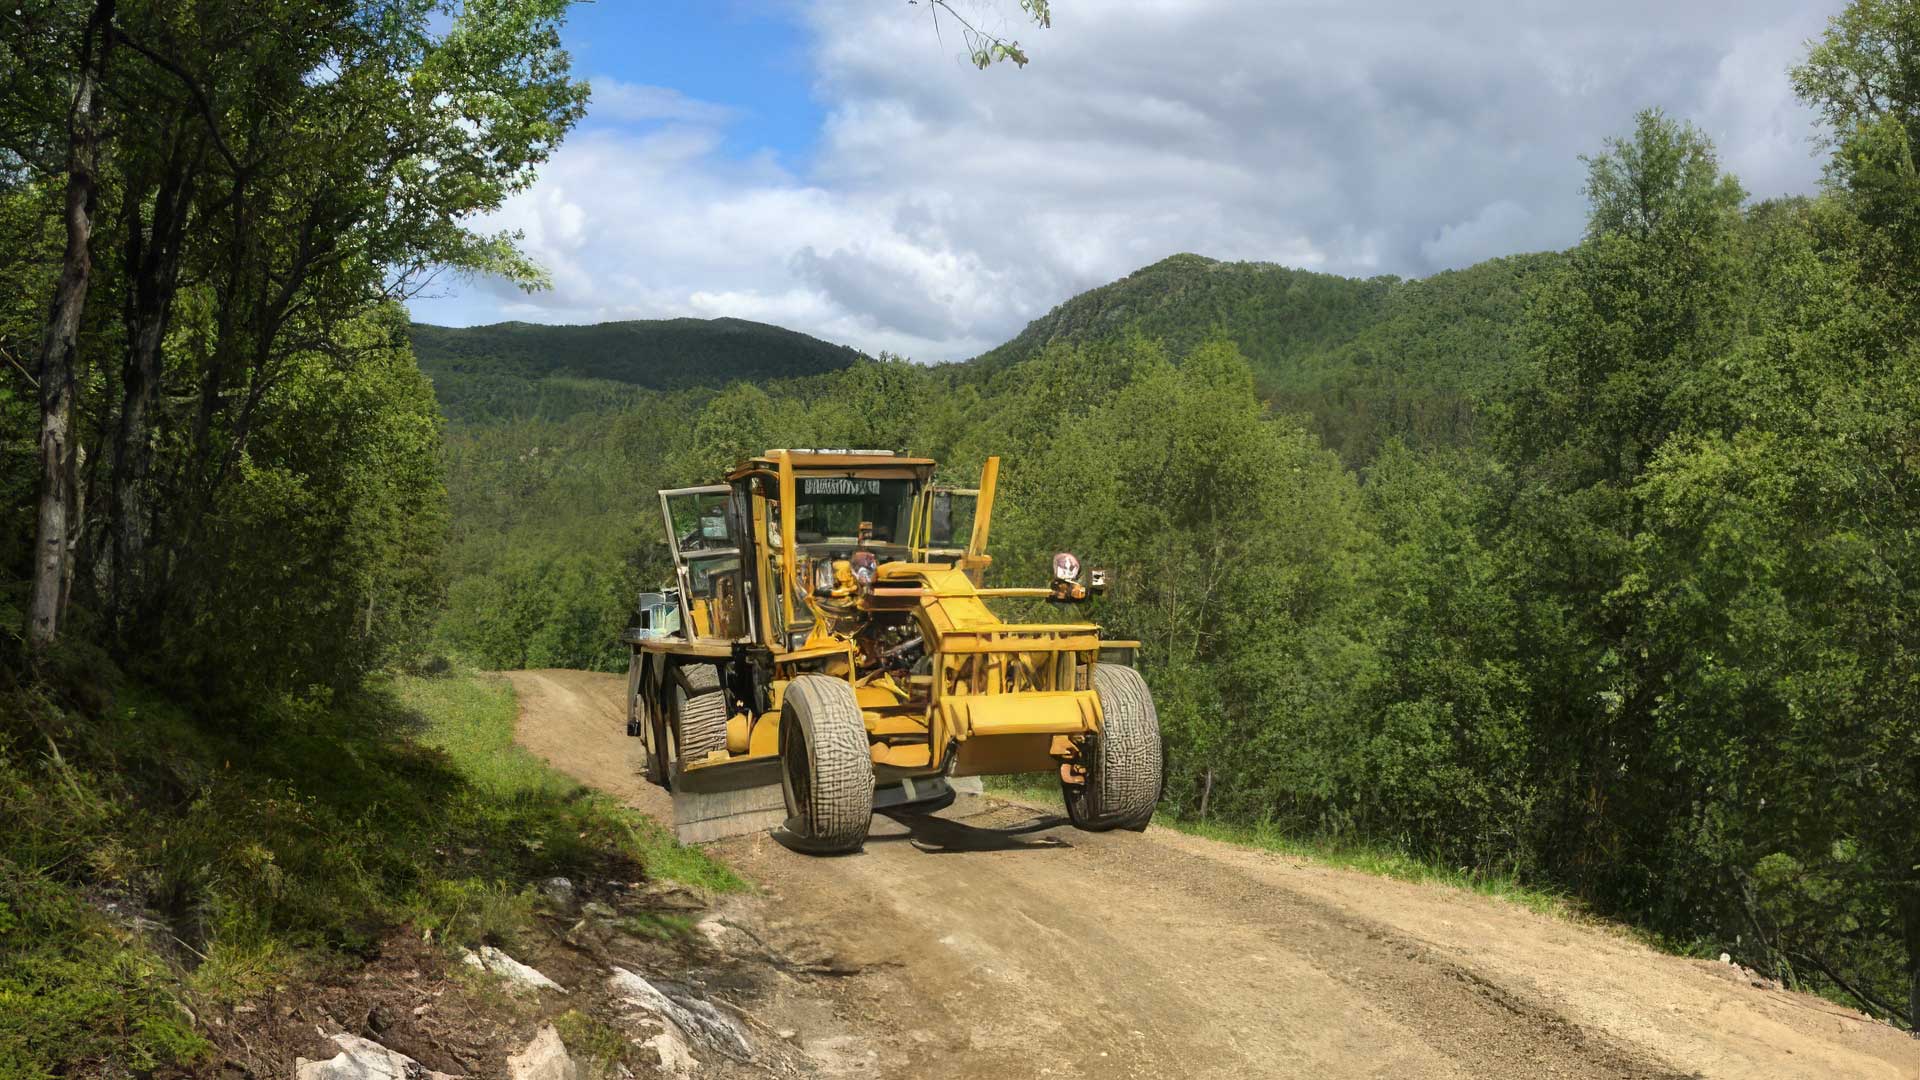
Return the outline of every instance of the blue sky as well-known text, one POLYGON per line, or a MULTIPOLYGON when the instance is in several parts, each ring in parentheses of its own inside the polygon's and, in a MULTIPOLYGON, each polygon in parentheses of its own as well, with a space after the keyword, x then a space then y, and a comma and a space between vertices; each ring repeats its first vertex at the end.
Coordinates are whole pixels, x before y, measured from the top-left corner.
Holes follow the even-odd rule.
MULTIPOLYGON (((608 77, 632 84, 671 88, 693 99, 729 107, 736 111, 727 129, 725 152, 738 157, 769 150, 794 166, 804 166, 826 114, 812 97, 806 28, 791 6, 735 0, 601 0, 574 7, 563 36, 578 72, 590 77, 608 77)), ((590 112, 580 131, 619 124, 590 112)))
POLYGON ((1814 115, 1793 97, 1787 73, 1842 0, 1364 0, 1054 0, 1052 30, 1025 25, 1014 0, 953 0, 975 22, 1021 40, 1033 62, 974 71, 951 24, 936 34, 927 7, 898 0, 606 0, 576 6, 565 35, 577 73, 596 87, 589 114, 533 185, 479 227, 519 230, 555 288, 528 296, 495 281, 446 281, 410 306, 417 320, 446 324, 734 316, 784 325, 834 341, 934 362, 976 356, 1070 296, 1180 251, 1344 274, 1421 276, 1504 254, 1570 246, 1585 217, 1582 156, 1632 128, 1635 111, 1654 105, 1699 126, 1755 197, 1812 192, 1819 181, 1814 115))

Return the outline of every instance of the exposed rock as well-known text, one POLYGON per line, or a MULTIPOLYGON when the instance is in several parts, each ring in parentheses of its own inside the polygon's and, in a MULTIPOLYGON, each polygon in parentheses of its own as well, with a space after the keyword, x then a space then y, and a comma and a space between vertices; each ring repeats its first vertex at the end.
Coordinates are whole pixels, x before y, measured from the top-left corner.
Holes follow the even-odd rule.
POLYGON ((493 974, 517 988, 533 990, 547 989, 566 994, 567 990, 537 970, 518 961, 502 951, 490 946, 482 946, 478 954, 468 950, 461 961, 470 967, 493 974))
POLYGON ((322 1034, 342 1049, 340 1053, 326 1061, 312 1061, 302 1058, 296 1061, 295 1080, 458 1080, 446 1074, 430 1070, 411 1058, 373 1042, 344 1032, 328 1035, 322 1034))
POLYGON ((570 879, 562 876, 554 876, 539 882, 540 891, 555 908, 564 911, 571 911, 575 901, 575 888, 570 879))
POLYGON ((822 1073, 829 1076, 876 1075, 880 1061, 878 1049, 850 1033, 803 1041, 802 1047, 807 1056, 822 1073))
POLYGON ((708 943, 716 949, 724 951, 728 948, 726 939, 740 932, 725 924, 717 916, 699 921, 694 928, 708 943))
POLYGON ((688 1076, 699 1066, 680 1030, 672 1022, 663 1021, 663 1031, 645 1040, 639 1044, 657 1053, 659 1069, 664 1075, 683 1078, 688 1076))
POLYGON ((686 911, 705 910, 708 902, 696 892, 680 884, 669 882, 658 882, 647 885, 641 894, 651 908, 686 911))
POLYGON ((577 948, 590 949, 605 944, 612 934, 612 927, 606 922, 583 917, 574 923, 565 936, 566 941, 577 948))
POLYGON ((507 1069, 510 1080, 583 1080, 584 1072, 580 1065, 572 1059, 555 1027, 548 1023, 521 1052, 507 1057, 507 1069))
POLYGON ((598 901, 590 901, 582 906, 581 913, 586 916, 603 919, 611 919, 616 918, 618 913, 613 908, 606 904, 598 901))
POLYGON ((662 1018, 694 1042, 739 1061, 751 1060, 753 1052, 751 1041, 740 1023, 707 1001, 683 992, 667 993, 639 975, 616 966, 608 984, 616 996, 629 1005, 662 1018))

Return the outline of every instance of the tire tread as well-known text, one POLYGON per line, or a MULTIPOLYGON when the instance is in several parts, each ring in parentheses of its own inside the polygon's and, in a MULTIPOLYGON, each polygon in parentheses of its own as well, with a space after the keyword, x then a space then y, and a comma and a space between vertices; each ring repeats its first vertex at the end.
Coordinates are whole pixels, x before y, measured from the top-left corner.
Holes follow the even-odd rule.
POLYGON ((1103 720, 1101 732, 1095 742, 1097 758, 1089 764, 1087 781, 1078 795, 1071 788, 1065 792, 1069 813, 1076 827, 1086 830, 1143 829, 1153 816, 1160 793, 1164 766, 1157 716, 1148 687, 1136 670, 1105 663, 1094 668, 1094 687, 1101 701, 1103 720))
POLYGON ((808 742, 808 761, 812 771, 808 806, 792 808, 806 835, 801 839, 821 851, 852 851, 862 846, 870 827, 873 810, 874 780, 865 722, 851 688, 842 680, 826 676, 800 675, 785 690, 790 718, 800 721, 808 742))
POLYGON ((726 695, 722 689, 717 668, 707 664, 687 664, 680 667, 673 685, 672 694, 679 728, 678 749, 682 768, 704 761, 713 750, 725 749, 728 714, 726 695))

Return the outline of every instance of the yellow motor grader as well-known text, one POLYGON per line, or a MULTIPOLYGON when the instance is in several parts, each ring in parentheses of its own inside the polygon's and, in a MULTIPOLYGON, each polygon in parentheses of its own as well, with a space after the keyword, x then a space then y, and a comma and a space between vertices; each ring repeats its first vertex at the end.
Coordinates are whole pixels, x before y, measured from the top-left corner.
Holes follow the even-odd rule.
POLYGON ((1004 623, 987 604, 994 598, 1030 598, 1074 605, 1105 589, 1104 574, 1093 569, 1086 580, 1072 554, 1055 555, 1051 585, 1031 588, 982 587, 999 459, 989 458, 975 490, 936 486, 934 461, 875 450, 781 449, 742 462, 718 485, 659 492, 678 585, 642 596, 625 638, 631 647, 627 733, 638 739, 645 776, 674 794, 677 834, 687 843, 779 827, 789 845, 824 854, 861 848, 875 810, 935 810, 954 801, 952 778, 1057 770, 1071 823, 1084 830, 1144 829, 1161 792, 1162 748, 1149 689, 1130 665, 1138 642, 1104 640, 1091 622, 1004 623))

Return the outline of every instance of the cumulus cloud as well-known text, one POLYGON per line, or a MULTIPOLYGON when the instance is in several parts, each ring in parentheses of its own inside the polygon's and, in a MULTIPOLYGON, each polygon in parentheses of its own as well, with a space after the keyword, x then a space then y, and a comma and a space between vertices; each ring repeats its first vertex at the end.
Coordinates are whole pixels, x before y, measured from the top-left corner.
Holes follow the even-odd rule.
POLYGON ((604 76, 591 80, 594 119, 622 122, 668 121, 706 125, 726 124, 736 118, 737 112, 733 108, 692 98, 673 88, 635 84, 604 76))
POLYGON ((525 231, 530 252, 553 270, 556 289, 531 298, 480 283, 457 302, 423 305, 417 317, 570 321, 695 314, 765 319, 873 351, 885 349, 928 360, 965 358, 999 342, 1064 298, 1181 250, 1356 275, 1421 275, 1505 253, 1568 246, 1584 221, 1580 156, 1630 128, 1635 110, 1654 105, 1699 124, 1755 196, 1811 191, 1820 165, 1809 150, 1814 117, 1793 99, 1785 72, 1832 13, 1799 0, 1688 3, 1628 0, 1609 5, 1394 0, 1359 6, 1314 0, 1112 0, 1056 4, 1053 30, 1023 28, 991 0, 967 9, 978 19, 1004 18, 1032 55, 1031 66, 974 72, 951 35, 943 45, 922 17, 873 0, 823 0, 808 9, 816 92, 828 115, 804 172, 766 155, 737 160, 722 149, 732 111, 664 89, 597 78, 593 116, 629 123, 575 138, 493 224, 525 231))

